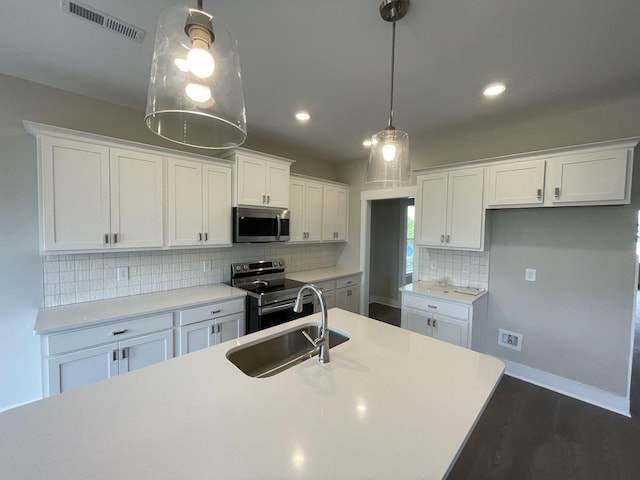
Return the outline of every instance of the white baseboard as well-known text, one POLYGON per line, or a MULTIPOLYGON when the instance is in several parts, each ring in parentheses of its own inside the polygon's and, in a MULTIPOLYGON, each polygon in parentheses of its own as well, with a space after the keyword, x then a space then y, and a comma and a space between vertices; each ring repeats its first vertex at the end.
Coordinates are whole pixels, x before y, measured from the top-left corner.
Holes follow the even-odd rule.
POLYGON ((373 296, 373 295, 369 297, 369 302, 372 303, 377 303, 393 307, 400 308, 400 301, 396 299, 393 299, 385 297, 373 296))
POLYGON ((625 416, 630 417, 630 399, 590 386, 549 373, 507 360, 501 359, 505 364, 505 374, 519 379, 591 404, 625 416))

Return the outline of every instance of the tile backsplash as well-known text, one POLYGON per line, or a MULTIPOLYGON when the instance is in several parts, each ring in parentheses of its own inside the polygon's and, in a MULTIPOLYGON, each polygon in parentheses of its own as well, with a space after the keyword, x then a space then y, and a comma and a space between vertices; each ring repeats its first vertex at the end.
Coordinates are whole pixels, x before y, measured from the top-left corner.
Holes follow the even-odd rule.
POLYGON ((478 252, 451 250, 421 248, 420 253, 420 278, 427 281, 434 280, 439 280, 446 277, 449 283, 458 286, 466 286, 478 288, 488 288, 489 266, 489 252, 478 252), (463 273, 468 264, 468 271, 463 273))
POLYGON ((44 306, 49 307, 124 296, 155 292, 230 281, 230 263, 276 258, 285 258, 288 273, 336 266, 339 244, 292 245, 270 243, 265 244, 243 244, 225 248, 101 253, 62 255, 46 255, 42 257, 44 284, 44 306), (118 280, 116 272, 119 267, 128 267, 128 279, 118 280), (202 265, 206 261, 211 262, 211 270, 205 272, 202 265))

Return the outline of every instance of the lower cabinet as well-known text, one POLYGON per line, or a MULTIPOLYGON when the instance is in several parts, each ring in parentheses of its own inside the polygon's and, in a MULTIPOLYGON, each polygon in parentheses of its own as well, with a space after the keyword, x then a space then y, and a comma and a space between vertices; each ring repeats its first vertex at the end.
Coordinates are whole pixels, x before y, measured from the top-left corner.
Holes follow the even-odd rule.
POLYGON ((43 337, 43 394, 47 396, 64 392, 159 362, 172 358, 174 354, 173 329, 173 317, 172 313, 158 315, 52 335, 43 337))
POLYGON ((481 297, 470 303, 451 301, 425 295, 402 292, 401 327, 428 336, 456 345, 481 351, 484 347, 484 337, 483 333, 486 329, 486 295, 481 297), (474 322, 477 326, 474 331, 474 322))
POLYGON ((180 347, 179 354, 183 355, 227 341, 240 337, 245 334, 244 299, 235 299, 185 310, 178 312, 179 327, 177 331, 177 342, 180 347))
MULTIPOLYGON (((327 308, 336 307, 359 314, 360 298, 360 274, 347 277, 319 282, 313 282, 323 293, 327 308)), ((314 298, 314 312, 320 312, 320 307, 317 298, 314 298)))

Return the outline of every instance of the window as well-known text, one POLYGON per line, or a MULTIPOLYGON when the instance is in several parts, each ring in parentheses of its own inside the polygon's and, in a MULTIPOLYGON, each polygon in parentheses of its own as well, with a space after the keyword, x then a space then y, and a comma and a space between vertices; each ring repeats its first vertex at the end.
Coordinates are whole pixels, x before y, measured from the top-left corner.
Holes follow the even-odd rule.
POLYGON ((415 205, 407 205, 407 220, 406 243, 406 274, 408 275, 413 273, 413 260, 414 238, 414 229, 415 205))

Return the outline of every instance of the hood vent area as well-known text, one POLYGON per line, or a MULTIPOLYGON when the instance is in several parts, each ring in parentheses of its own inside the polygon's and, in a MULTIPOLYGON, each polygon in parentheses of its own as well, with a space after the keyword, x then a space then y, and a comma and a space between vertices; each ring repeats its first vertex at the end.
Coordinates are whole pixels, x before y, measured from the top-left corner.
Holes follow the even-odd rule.
POLYGON ((145 35, 145 31, 142 29, 103 12, 91 6, 75 1, 65 0, 61 0, 61 9, 65 12, 81 18, 112 32, 119 34, 141 43, 145 35))

